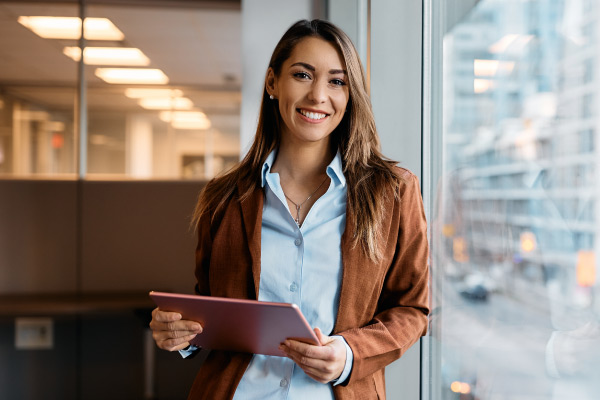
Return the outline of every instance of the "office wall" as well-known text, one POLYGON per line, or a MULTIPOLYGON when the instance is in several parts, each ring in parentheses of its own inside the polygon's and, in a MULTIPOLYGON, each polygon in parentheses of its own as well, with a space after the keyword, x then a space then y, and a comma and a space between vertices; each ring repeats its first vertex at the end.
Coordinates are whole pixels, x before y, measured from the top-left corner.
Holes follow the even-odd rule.
POLYGON ((189 224, 197 196, 203 184, 198 182, 154 181, 125 182, 0 180, 0 295, 15 294, 81 292, 144 292, 155 288, 189 293, 193 291, 194 279, 194 233, 189 224), (78 261, 77 247, 81 245, 82 254, 78 261), (81 219, 78 223, 78 207, 81 207, 81 219))
POLYGON ((197 196, 203 184, 196 182, 169 181, 161 182, 105 182, 87 181, 83 183, 82 207, 82 257, 81 292, 130 291, 140 291, 157 290, 192 293, 195 282, 193 273, 195 241, 190 222, 197 196))
POLYGON ((76 215, 76 184, 72 181, 0 181, 0 294, 15 293, 33 293, 38 292, 53 293, 76 290, 76 232, 77 228, 76 215))
POLYGON ((0 297, 13 305, 1 304, 6 313, 0 313, 0 399, 128 399, 143 398, 148 378, 145 374, 145 363, 154 361, 150 383, 156 399, 185 398, 202 360, 182 361, 179 355, 154 349, 149 353, 144 349, 152 303, 135 300, 136 305, 118 304, 122 292, 138 294, 142 301, 150 289, 192 293, 194 285, 194 259, 195 237, 188 224, 202 182, 134 182, 0 180, 0 297), (46 317, 52 320, 53 341, 50 349, 16 349, 15 344, 15 320, 20 317, 46 317), (78 307, 76 295, 58 308, 53 305, 56 299, 65 299, 65 293, 77 294, 83 299, 92 294, 99 300, 89 310, 78 307), (52 295, 31 304, 38 294, 52 295), (22 301, 30 302, 23 308, 22 301), (24 309, 22 315, 16 309, 24 309))

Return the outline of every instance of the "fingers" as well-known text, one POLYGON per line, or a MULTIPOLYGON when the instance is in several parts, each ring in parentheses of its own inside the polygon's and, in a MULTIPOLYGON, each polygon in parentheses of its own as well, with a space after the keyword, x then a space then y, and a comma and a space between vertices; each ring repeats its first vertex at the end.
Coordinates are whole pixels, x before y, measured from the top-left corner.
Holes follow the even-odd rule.
POLYGON ((334 379, 341 374, 336 373, 335 365, 334 363, 316 359, 309 358, 293 351, 289 349, 286 353, 288 357, 294 361, 308 376, 317 381, 322 383, 326 383, 334 379))
POLYGON ((177 313, 163 311, 157 308, 152 313, 152 319, 149 325, 153 333, 153 337, 156 343, 159 348, 171 351, 176 351, 181 350, 189 346, 189 341, 193 339, 196 335, 202 332, 202 326, 198 323, 193 321, 183 320, 181 314, 177 313))
POLYGON ((346 360, 346 352, 344 344, 334 338, 323 335, 321 331, 317 328, 315 332, 320 343, 325 344, 324 346, 316 346, 292 340, 287 340, 279 347, 283 352, 299 366, 300 366, 307 375, 319 382, 326 383, 340 376, 344 368, 346 360))
POLYGON ((315 333, 319 341, 319 342, 322 346, 326 345, 332 341, 335 340, 334 338, 324 335, 320 329, 321 328, 315 327, 317 328, 314 328, 315 333))

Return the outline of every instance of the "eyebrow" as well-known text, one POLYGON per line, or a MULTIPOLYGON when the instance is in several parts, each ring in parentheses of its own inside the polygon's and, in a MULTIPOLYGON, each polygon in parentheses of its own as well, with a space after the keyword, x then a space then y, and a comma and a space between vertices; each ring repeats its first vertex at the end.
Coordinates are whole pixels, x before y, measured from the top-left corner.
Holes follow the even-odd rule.
MULTIPOLYGON (((313 66, 309 64, 301 62, 298 62, 291 65, 293 66, 301 66, 313 72, 317 69, 313 66)), ((347 71, 342 69, 331 69, 330 71, 329 69, 329 74, 343 74, 347 75, 347 71)))

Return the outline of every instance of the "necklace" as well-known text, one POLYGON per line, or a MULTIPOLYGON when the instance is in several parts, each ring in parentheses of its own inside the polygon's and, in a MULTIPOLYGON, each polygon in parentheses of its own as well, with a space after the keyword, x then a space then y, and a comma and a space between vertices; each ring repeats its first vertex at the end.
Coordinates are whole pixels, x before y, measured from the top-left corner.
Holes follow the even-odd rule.
POLYGON ((300 212, 302 205, 303 205, 321 188, 326 181, 328 177, 325 177, 325 178, 317 188, 303 201, 299 204, 298 204, 291 199, 284 193, 284 195, 296 208, 297 215, 296 216, 295 221, 299 227, 301 226, 300 219, 300 212))

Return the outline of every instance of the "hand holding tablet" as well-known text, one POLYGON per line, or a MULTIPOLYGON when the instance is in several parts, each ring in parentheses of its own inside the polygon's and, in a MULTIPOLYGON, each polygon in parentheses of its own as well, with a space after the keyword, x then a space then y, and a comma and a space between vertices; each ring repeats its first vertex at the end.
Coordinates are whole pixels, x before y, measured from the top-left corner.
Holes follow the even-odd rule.
POLYGON ((180 313, 183 319, 199 322, 203 331, 190 340, 191 344, 204 348, 237 351, 278 356, 286 356, 278 347, 287 339, 291 339, 315 345, 320 345, 318 339, 296 304, 266 302, 216 297, 178 294, 159 292, 150 292, 150 296, 157 305, 160 310, 180 313))

